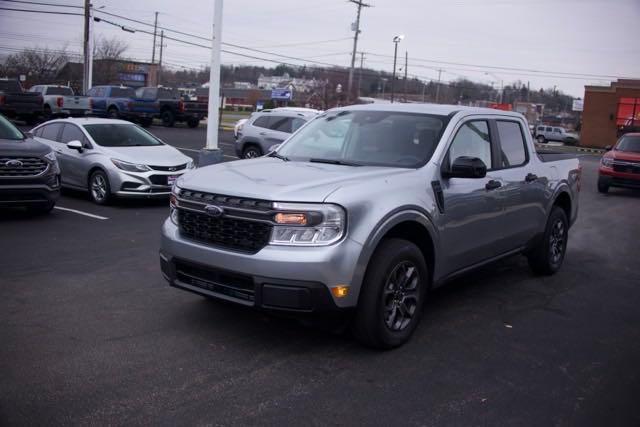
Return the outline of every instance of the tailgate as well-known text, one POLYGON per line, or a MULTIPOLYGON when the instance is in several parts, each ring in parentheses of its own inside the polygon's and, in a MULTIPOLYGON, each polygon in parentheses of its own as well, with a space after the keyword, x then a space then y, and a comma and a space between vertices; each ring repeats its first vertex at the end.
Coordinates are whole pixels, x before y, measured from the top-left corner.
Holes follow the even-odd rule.
POLYGON ((193 113, 204 114, 206 115, 208 111, 208 105, 207 103, 199 102, 185 101, 184 104, 184 109, 185 113, 193 113))
POLYGON ((90 108, 90 104, 89 97, 81 96, 63 96, 63 108, 67 109, 80 110, 87 110, 90 108))
POLYGON ((9 93, 5 95, 5 104, 10 107, 14 109, 18 112, 28 112, 41 111, 43 107, 43 99, 41 95, 37 93, 26 92, 24 93, 9 93))

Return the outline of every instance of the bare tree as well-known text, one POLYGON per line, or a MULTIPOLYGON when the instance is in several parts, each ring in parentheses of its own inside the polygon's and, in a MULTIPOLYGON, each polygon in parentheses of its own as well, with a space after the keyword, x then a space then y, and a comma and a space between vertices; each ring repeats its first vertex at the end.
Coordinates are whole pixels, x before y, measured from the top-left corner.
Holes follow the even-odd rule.
POLYGON ((54 79, 59 70, 64 66, 69 59, 69 55, 65 46, 60 49, 55 50, 47 48, 29 48, 8 57, 5 66, 7 74, 19 75, 21 74, 28 75, 30 81, 42 82, 50 79, 54 79))
POLYGON ((107 38, 101 35, 94 43, 94 59, 103 59, 120 60, 124 58, 123 56, 129 47, 126 42, 116 37, 107 38))

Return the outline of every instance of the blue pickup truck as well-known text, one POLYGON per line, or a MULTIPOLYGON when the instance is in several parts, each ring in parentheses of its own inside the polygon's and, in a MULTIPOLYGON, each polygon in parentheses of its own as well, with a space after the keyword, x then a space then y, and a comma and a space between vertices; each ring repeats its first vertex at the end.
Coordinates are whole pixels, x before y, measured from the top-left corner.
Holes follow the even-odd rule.
POLYGON ((135 121, 146 127, 151 125, 154 117, 159 113, 156 103, 150 101, 146 106, 141 105, 145 101, 136 99, 136 93, 133 88, 122 86, 94 86, 87 93, 91 101, 91 111, 93 115, 135 121))

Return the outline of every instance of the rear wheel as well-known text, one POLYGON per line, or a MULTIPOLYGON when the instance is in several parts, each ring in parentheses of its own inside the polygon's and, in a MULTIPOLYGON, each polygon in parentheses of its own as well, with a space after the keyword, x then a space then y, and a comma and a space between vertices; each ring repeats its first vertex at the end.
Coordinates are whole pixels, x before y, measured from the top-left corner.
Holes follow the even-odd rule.
POLYGON ((551 275, 556 273, 560 268, 563 262, 565 256, 568 239, 568 220, 564 210, 558 206, 554 206, 549 216, 543 237, 528 255, 528 261, 531 268, 535 274, 544 275, 551 275))
POLYGON ((370 260, 362 287, 355 318, 352 327, 354 335, 361 343, 374 348, 388 349, 402 345, 408 340, 417 326, 421 316, 429 282, 428 268, 420 249, 414 244, 406 240, 393 238, 383 240, 370 260))
POLYGON ((255 158, 259 157, 263 155, 262 150, 258 147, 254 145, 249 145, 244 148, 243 153, 243 158, 248 159, 255 158))
POLYGON ((175 123, 175 116, 171 110, 166 110, 161 113, 161 117, 163 125, 166 127, 173 127, 175 123))
POLYGON ((536 137, 537 142, 541 144, 547 143, 546 142, 546 140, 544 136, 542 135, 540 135, 536 137))
POLYGON ((199 126, 200 122, 200 120, 196 118, 192 118, 187 121, 187 124, 189 128, 196 128, 199 126))
POLYGON ((598 185, 598 191, 601 193, 608 193, 610 186, 609 182, 605 179, 601 177, 599 177, 597 187, 598 185))
POLYGON ((107 176, 104 171, 99 170, 92 173, 89 179, 89 195, 92 201, 97 204, 104 205, 108 204, 111 199, 111 193, 110 184, 107 176))
POLYGON ((117 108, 115 107, 110 107, 107 113, 109 118, 116 119, 120 118, 119 117, 119 113, 117 108))

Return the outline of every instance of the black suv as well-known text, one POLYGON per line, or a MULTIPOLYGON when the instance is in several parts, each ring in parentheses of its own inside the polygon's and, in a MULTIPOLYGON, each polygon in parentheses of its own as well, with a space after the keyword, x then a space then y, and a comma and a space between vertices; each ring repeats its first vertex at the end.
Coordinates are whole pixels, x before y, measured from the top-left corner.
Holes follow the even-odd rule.
POLYGON ((0 207, 26 207, 34 213, 47 213, 52 210, 60 194, 60 171, 55 154, 47 145, 43 144, 24 134, 8 121, 4 116, 0 115, 0 207))

